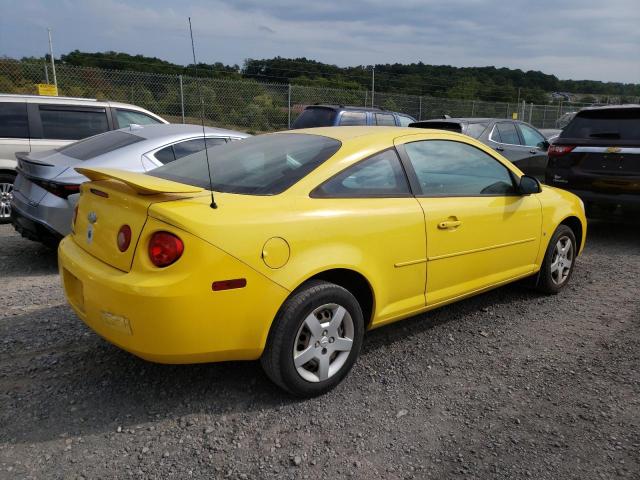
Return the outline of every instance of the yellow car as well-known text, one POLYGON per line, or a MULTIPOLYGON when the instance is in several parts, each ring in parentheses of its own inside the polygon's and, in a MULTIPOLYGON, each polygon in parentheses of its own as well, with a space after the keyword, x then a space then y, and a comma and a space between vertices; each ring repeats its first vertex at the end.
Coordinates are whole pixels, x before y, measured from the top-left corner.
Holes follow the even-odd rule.
POLYGON ((166 363, 181 363, 260 359, 269 378, 294 395, 313 396, 328 391, 347 375, 358 355, 366 331, 529 276, 543 292, 556 293, 567 284, 586 238, 586 222, 582 202, 570 193, 537 183, 500 155, 468 136, 443 131, 390 127, 330 127, 257 136, 210 150, 209 164, 202 151, 144 174, 102 169, 76 169, 93 181, 83 184, 71 234, 59 246, 59 266, 67 299, 80 318, 106 340, 144 359, 166 363))

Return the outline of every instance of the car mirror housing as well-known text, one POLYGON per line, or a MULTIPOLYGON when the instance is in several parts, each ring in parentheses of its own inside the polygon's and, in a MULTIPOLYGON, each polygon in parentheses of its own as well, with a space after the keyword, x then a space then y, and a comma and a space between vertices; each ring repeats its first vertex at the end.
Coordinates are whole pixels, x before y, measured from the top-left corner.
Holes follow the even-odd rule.
POLYGON ((523 175, 520 179, 519 186, 519 193, 522 195, 527 195, 539 193, 541 192, 541 185, 539 181, 535 178, 531 176, 527 175, 523 175))

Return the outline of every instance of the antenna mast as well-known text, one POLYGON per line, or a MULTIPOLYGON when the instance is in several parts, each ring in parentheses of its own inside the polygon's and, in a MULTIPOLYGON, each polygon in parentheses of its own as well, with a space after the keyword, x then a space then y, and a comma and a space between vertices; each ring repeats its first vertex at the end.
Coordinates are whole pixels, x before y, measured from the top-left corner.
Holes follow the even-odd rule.
POLYGON ((211 199, 210 207, 213 209, 217 209, 217 205, 214 198, 212 174, 211 167, 209 159, 205 133, 204 114, 204 102, 202 94, 201 83, 199 80, 193 34, 191 20, 190 16, 188 18, 192 48, 194 67, 196 80, 198 89, 198 93, 201 105, 201 120, 204 148, 210 185, 211 199))

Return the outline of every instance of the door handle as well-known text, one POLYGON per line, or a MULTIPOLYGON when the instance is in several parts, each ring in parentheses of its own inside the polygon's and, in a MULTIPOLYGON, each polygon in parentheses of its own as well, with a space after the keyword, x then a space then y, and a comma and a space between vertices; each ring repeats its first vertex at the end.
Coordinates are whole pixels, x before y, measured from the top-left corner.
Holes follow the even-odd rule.
POLYGON ((529 150, 529 153, 533 154, 538 153, 538 150, 536 149, 531 149, 533 150, 529 150))
POLYGON ((458 227, 462 224, 462 222, 458 220, 452 220, 448 221, 443 221, 438 224, 438 228, 441 229, 457 228, 458 227))
POLYGON ((503 152, 501 151, 504 151, 504 148, 500 146, 498 146, 494 148, 496 149, 495 150, 503 152))

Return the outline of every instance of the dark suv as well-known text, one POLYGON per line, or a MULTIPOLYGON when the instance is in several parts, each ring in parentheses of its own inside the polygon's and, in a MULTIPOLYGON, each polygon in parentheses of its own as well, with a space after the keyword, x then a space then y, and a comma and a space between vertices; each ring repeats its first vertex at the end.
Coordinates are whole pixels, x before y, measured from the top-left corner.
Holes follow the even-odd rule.
POLYGON ((394 126, 400 126, 405 127, 417 120, 406 114, 382 110, 378 108, 369 108, 338 105, 332 105, 318 104, 306 107, 292 125, 292 129, 335 126, 375 125, 394 126))
POLYGON ((616 207, 640 207, 640 105, 624 105, 590 108, 581 110, 565 128, 548 150, 549 160, 546 172, 546 183, 572 192, 580 197, 588 208, 593 205, 616 207))

